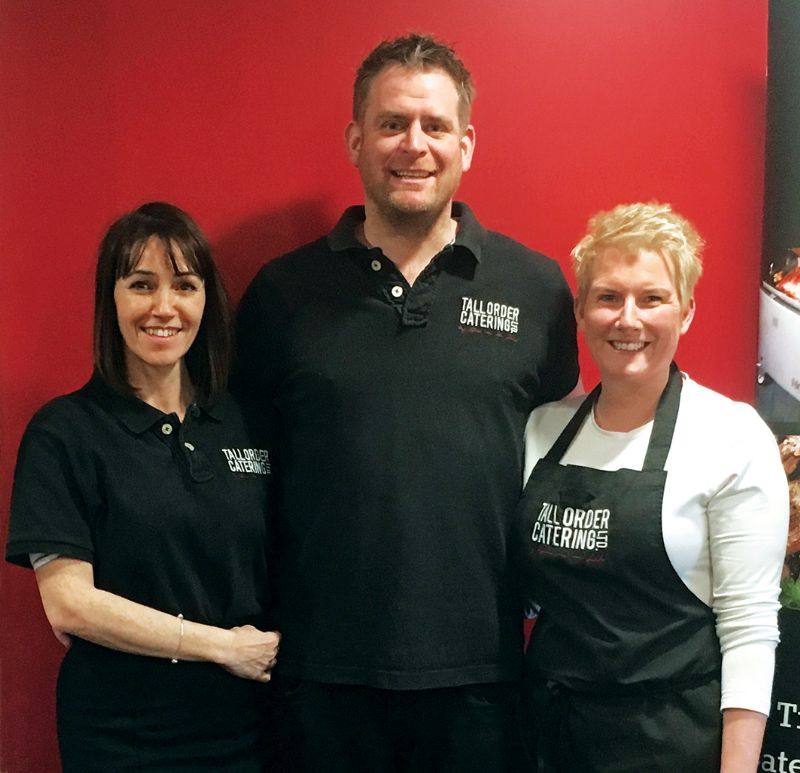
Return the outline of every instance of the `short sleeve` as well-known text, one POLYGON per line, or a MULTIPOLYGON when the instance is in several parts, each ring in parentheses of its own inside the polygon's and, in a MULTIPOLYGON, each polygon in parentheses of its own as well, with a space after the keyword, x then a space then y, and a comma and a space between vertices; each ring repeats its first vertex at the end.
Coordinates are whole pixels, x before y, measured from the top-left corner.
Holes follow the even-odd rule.
POLYGON ((236 315, 236 348, 230 389, 239 399, 251 405, 260 406, 273 396, 277 370, 283 358, 279 343, 285 338, 284 330, 290 313, 282 296, 271 280, 271 266, 265 266, 254 279, 244 294, 236 315))
POLYGON ((553 312, 549 318, 548 348, 546 381, 542 381, 543 390, 537 402, 540 404, 559 400, 571 392, 578 382, 579 373, 576 325, 572 293, 559 267, 555 264, 555 277, 553 281, 553 312))
POLYGON ((84 454, 77 449, 71 448, 59 432, 54 432, 35 419, 24 434, 18 456, 13 482, 8 540, 6 546, 6 560, 30 568, 29 554, 34 553, 54 553, 91 562, 93 557, 92 531, 90 521, 91 505, 86 496, 87 491, 97 491, 96 482, 84 454))

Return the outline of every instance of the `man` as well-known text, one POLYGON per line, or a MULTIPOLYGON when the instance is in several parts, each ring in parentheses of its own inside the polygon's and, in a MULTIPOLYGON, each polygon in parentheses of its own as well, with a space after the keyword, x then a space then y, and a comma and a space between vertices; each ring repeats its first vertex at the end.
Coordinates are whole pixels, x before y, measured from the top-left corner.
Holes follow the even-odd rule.
POLYGON ((265 265, 246 293, 239 316, 240 382, 254 398, 276 411, 283 512, 276 527, 276 618, 283 636, 278 668, 270 689, 275 710, 274 728, 285 768, 297 771, 501 771, 507 769, 513 703, 521 653, 521 618, 505 540, 520 491, 523 426, 531 408, 569 393, 578 378, 571 294, 556 263, 503 236, 483 229, 466 205, 452 202, 462 174, 472 162, 476 134, 469 120, 474 90, 469 72, 451 49, 426 36, 411 35, 380 44, 363 62, 356 77, 352 120, 346 130, 347 150, 363 181, 365 206, 349 208, 329 235, 265 265))

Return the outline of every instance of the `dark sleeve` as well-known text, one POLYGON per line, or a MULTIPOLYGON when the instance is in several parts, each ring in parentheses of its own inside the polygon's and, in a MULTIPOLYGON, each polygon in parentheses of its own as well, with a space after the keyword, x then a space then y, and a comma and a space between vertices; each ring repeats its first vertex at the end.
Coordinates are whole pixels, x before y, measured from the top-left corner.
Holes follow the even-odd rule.
POLYGON ((94 552, 90 516, 91 506, 85 495, 86 491, 97 491, 98 487, 86 455, 73 448, 56 432, 50 431, 39 422, 32 422, 24 434, 18 456, 13 482, 8 540, 6 546, 6 560, 30 568, 29 553, 53 553, 92 562, 94 552), (76 468, 76 458, 84 461, 83 470, 76 468))
POLYGON ((549 319, 547 361, 542 382, 541 404, 558 400, 568 394, 577 385, 579 374, 578 353, 573 298, 571 291, 558 264, 551 262, 552 272, 551 282, 552 304, 549 319))
POLYGON ((282 360, 282 343, 287 323, 288 310, 281 294, 271 280, 269 267, 265 267, 256 276, 245 293, 238 309, 236 320, 236 346, 230 391, 249 409, 263 405, 272 399, 282 360))

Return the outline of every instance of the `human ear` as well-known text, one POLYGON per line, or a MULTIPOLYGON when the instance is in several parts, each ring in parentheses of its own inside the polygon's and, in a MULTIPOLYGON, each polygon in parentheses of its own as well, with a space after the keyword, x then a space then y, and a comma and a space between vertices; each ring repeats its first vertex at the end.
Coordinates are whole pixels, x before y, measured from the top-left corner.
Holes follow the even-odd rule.
POLYGON ((573 310, 578 330, 582 332, 584 329, 584 317, 583 313, 584 309, 584 303, 576 296, 573 302, 573 310))
POLYGON ((352 164, 357 165, 363 141, 363 136, 361 128, 356 121, 351 121, 347 126, 345 130, 345 140, 348 156, 352 164))
POLYGON ((466 128, 460 139, 460 146, 462 158, 462 171, 468 171, 471 165, 471 162, 475 147, 476 135, 474 127, 470 124, 466 128))
POLYGON ((694 317, 696 306, 693 296, 689 301, 689 302, 683 316, 680 331, 681 335, 685 334, 688 330, 694 317))

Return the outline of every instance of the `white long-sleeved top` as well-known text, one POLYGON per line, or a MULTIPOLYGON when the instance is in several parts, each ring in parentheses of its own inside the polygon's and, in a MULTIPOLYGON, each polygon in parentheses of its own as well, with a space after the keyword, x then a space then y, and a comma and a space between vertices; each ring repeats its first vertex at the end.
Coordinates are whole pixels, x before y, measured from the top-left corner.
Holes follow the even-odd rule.
MULTIPOLYGON (((662 530, 667 554, 680 579, 704 603, 713 608, 722 656, 722 709, 737 707, 769 714, 775 649, 778 639, 777 615, 780 574, 785 554, 788 523, 788 488, 773 434, 751 406, 731 400, 690 380, 684 373, 684 382, 672 445, 664 468, 668 471, 662 507, 662 530)), ((630 432, 612 432, 601 429, 590 414, 560 463, 612 471, 624 468, 642 470, 653 421, 630 432)), ((579 396, 541 406, 532 412, 526 427, 524 481, 537 461, 545 455, 586 396, 579 396)))

